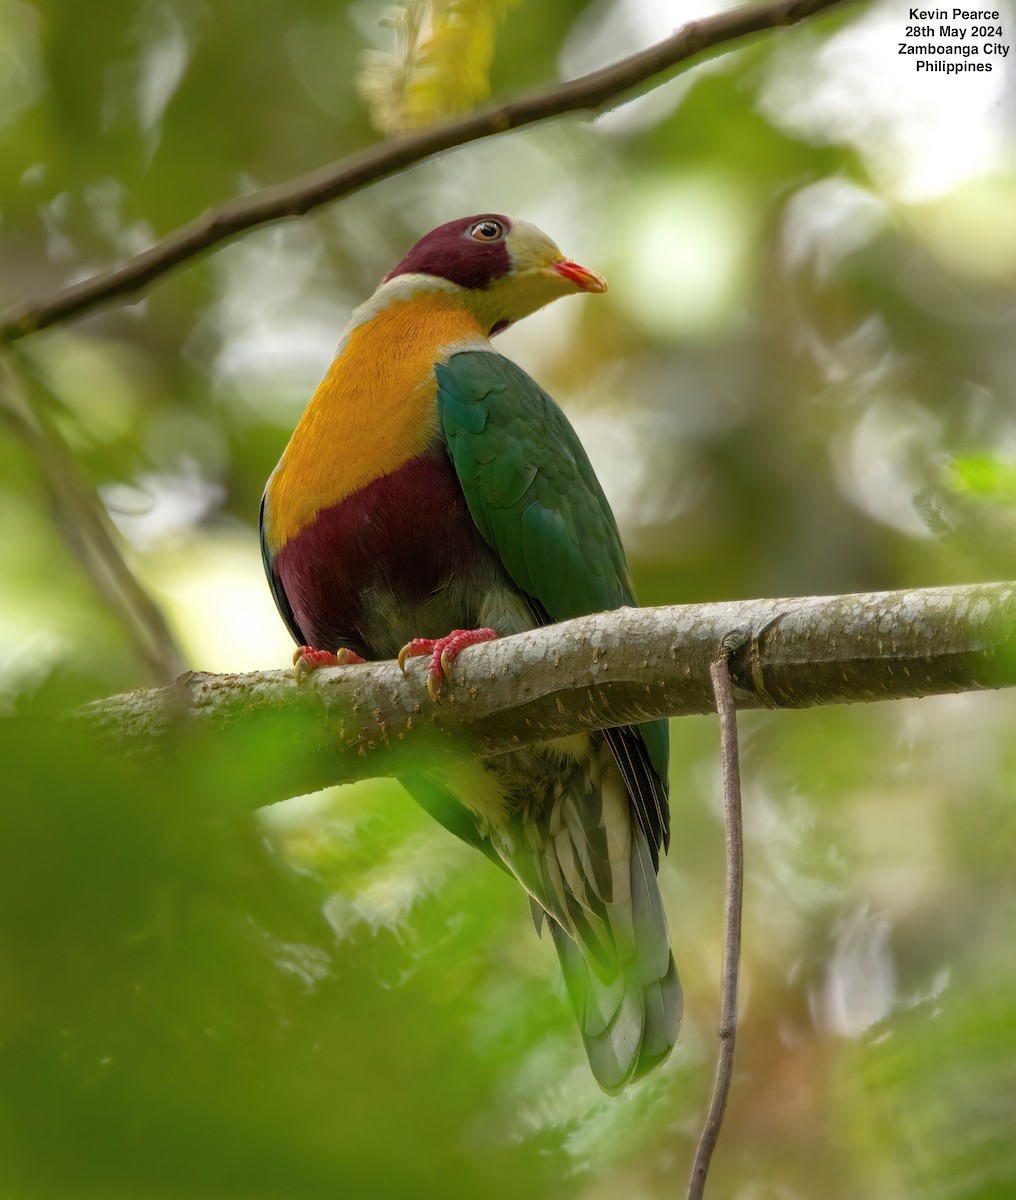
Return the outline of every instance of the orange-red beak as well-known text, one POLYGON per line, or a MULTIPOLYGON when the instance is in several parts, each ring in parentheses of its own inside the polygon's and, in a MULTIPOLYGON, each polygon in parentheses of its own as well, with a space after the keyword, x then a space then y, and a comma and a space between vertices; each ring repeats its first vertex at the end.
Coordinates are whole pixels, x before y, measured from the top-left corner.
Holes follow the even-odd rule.
POLYGON ((600 293, 607 291, 607 282, 603 276, 570 260, 562 259, 553 263, 553 269, 576 286, 580 291, 600 293))

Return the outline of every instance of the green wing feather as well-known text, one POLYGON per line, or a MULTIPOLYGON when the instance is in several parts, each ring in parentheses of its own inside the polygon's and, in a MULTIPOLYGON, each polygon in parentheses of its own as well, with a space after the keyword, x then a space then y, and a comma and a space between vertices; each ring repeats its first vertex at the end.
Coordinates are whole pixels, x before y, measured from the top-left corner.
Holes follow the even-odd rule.
MULTIPOLYGON (((436 368, 440 419, 450 455, 472 516, 485 540, 496 550, 513 580, 547 621, 557 621, 637 603, 615 519, 579 439, 561 409, 523 370, 495 352, 460 352, 436 368)), ((670 842, 666 786, 669 743, 666 720, 608 731, 606 735, 631 792, 635 808, 656 862, 658 845, 670 842)))
POLYGON ((510 575, 523 592, 537 600, 555 621, 635 603, 634 592, 616 523, 583 448, 562 411, 525 372, 498 354, 464 351, 437 368, 439 409, 449 451, 472 515, 485 539, 498 551, 510 575))

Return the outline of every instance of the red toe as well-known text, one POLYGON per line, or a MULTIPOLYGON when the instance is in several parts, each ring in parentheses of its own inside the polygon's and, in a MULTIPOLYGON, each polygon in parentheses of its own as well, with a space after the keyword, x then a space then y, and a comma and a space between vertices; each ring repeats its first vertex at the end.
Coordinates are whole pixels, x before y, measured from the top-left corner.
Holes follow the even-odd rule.
POLYGON ((321 668, 364 663, 365 659, 346 648, 342 648, 336 653, 301 645, 293 654, 293 659, 296 678, 298 683, 308 674, 321 668))
POLYGON ((469 646, 497 639, 498 633, 488 627, 470 630, 454 630, 444 637, 436 639, 416 638, 403 647, 398 656, 399 665, 404 671, 406 658, 430 654, 428 670, 428 690, 435 699, 444 680, 449 677, 451 667, 457 655, 469 646))

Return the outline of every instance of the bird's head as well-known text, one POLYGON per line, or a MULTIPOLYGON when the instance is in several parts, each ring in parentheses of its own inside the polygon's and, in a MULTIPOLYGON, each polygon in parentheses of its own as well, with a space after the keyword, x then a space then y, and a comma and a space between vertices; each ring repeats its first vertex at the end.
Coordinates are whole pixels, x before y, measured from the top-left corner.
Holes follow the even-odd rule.
POLYGON ((530 223, 498 214, 483 214, 454 220, 438 227, 419 240, 402 261, 385 276, 383 284, 405 275, 443 281, 438 286, 444 290, 450 284, 489 335, 499 332, 557 298, 578 292, 604 292, 608 285, 602 276, 566 258, 550 238, 530 223))

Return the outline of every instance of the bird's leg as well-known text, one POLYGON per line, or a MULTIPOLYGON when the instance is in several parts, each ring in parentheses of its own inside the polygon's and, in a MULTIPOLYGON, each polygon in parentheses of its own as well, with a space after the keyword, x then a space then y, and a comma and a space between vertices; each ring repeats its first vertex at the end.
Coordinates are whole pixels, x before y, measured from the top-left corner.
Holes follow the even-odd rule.
POLYGON ((407 658, 426 655, 431 655, 428 670, 428 690, 432 698, 436 699, 441 686, 450 673, 451 665, 460 652, 469 646, 497 639, 499 634, 489 627, 470 630, 453 630, 447 635, 438 639, 420 638, 413 639, 400 650, 398 657, 399 666, 404 671, 407 658))
POLYGON ((293 655, 294 671, 298 685, 307 674, 324 667, 358 664, 366 663, 365 659, 347 648, 341 648, 335 653, 306 646, 299 646, 293 655))

